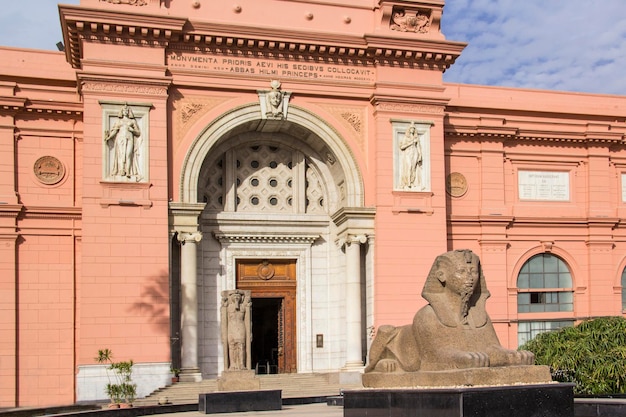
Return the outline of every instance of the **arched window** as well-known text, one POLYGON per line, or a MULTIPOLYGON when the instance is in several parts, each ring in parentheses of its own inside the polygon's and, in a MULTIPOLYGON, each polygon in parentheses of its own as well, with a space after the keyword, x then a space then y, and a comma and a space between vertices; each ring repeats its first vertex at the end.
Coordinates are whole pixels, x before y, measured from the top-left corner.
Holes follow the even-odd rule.
MULTIPOLYGON (((564 261, 558 257, 551 254, 543 253, 532 257, 523 265, 517 278, 518 296, 518 311, 521 319, 525 313, 573 312, 573 285, 570 270, 564 261)), ((533 338, 540 333, 572 325, 574 321, 570 319, 562 320, 554 320, 552 315, 550 320, 520 321, 518 325, 518 341, 520 345, 533 338)))
POLYGON ((621 278, 622 294, 622 310, 626 312, 626 268, 624 268, 621 278))
POLYGON ((571 275, 569 269, 563 260, 551 254, 541 254, 534 256, 525 263, 519 273, 517 282, 518 292, 518 313, 573 311, 573 296, 571 275))

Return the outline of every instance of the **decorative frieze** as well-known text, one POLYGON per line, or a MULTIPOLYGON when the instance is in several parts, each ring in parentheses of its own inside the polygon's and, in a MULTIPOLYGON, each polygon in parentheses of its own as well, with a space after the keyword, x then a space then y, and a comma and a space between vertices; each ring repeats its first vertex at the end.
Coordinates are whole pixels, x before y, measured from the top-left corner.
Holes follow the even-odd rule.
POLYGON ((320 236, 317 234, 304 234, 300 235, 292 234, 279 234, 275 235, 267 234, 237 233, 214 232, 214 237, 221 243, 269 243, 292 244, 301 244, 312 245, 320 236))
POLYGON ((165 85, 138 84, 121 82, 111 82, 88 80, 86 80, 81 83, 82 92, 99 93, 113 93, 123 95, 133 94, 136 95, 159 96, 166 96, 169 88, 165 85))
POLYGON ((148 5, 148 4, 147 0, 100 0, 100 2, 104 2, 114 4, 121 4, 137 6, 144 6, 148 5))

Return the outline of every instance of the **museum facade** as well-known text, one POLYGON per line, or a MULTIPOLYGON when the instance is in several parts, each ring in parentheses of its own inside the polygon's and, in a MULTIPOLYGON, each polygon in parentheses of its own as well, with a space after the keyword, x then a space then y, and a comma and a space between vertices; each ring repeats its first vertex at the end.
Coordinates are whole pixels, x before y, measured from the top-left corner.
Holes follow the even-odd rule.
POLYGON ((573 324, 586 318, 623 314, 626 255, 626 97, 444 83, 442 77, 467 44, 446 39, 440 28, 444 0, 240 0, 234 3, 182 0, 82 0, 79 6, 59 6, 65 52, 0 48, 0 232, 1 246, 0 407, 50 405, 105 399, 106 372, 94 359, 99 349, 111 349, 116 360, 133 359, 140 397, 169 382, 171 368, 180 369, 182 380, 198 381, 219 376, 225 368, 220 330, 221 291, 239 289, 251 293, 252 365, 256 371, 276 373, 337 373, 348 379, 362 372, 371 342, 379 325, 408 323, 425 302, 420 295, 434 257, 451 249, 470 249, 480 256, 491 297, 486 306, 503 346, 514 348, 540 332, 573 324))

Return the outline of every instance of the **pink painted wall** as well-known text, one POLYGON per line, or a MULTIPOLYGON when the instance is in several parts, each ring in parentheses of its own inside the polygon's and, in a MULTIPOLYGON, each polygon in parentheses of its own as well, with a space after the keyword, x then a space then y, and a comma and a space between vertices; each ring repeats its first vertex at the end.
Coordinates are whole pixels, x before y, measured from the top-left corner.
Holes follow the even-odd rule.
MULTIPOLYGON (((166 49, 177 42, 193 49, 194 35, 213 31, 272 37, 285 42, 300 33, 302 41, 335 42, 338 37, 358 50, 366 39, 374 53, 391 45, 401 49, 414 41, 413 35, 388 31, 389 1, 368 5, 356 0, 301 2, 240 0, 241 10, 219 7, 219 2, 206 2, 194 9, 191 2, 169 1, 170 9, 153 0, 135 17, 126 15, 140 9, 94 0, 83 0, 80 7, 66 7, 62 22, 67 35, 71 20, 93 22, 95 29, 68 40, 68 54, 0 48, 0 68, 7 81, 0 82, 0 202, 0 255, 0 378, 0 407, 66 404, 74 401, 77 366, 93 364, 98 349, 111 348, 118 359, 152 362, 169 362, 168 200, 180 201, 179 182, 186 152, 207 125, 234 107, 258 100, 256 89, 269 84, 266 77, 211 77, 180 71, 172 75, 166 68, 166 49), (102 182, 102 101, 150 104, 150 185, 102 182), (51 186, 39 183, 33 172, 33 162, 45 154, 58 158, 66 168, 64 179, 51 186), (212 109, 177 132, 177 97, 201 97, 212 109), (117 44, 104 36, 135 23, 137 44, 117 44), (281 10, 259 24, 260 11, 280 5, 281 10), (174 16, 190 16, 194 24, 182 30, 187 18, 174 16), (168 41, 158 37, 170 30, 168 41)), ((443 84, 439 65, 389 66, 381 53, 374 86, 285 80, 282 89, 293 92, 292 104, 320 116, 345 140, 362 175, 365 207, 376 207, 375 240, 374 324, 406 324, 425 302, 419 296, 434 256, 451 249, 470 248, 481 256, 491 297, 486 305, 504 346, 517 345, 517 321, 621 314, 621 273, 626 263, 625 203, 621 196, 621 174, 626 172, 626 150, 624 146, 626 101, 624 97, 443 84), (547 251, 560 257, 571 267, 575 296, 573 313, 517 314, 516 276, 526 259, 547 251), (392 123, 396 119, 433 121, 430 139, 431 191, 416 193, 393 191, 392 123), (520 169, 569 171, 570 199, 565 202, 527 202, 518 198, 517 174, 520 169), (363 138, 334 118, 328 106, 364 108, 363 138), (465 175, 468 191, 458 199, 445 193, 445 179, 451 171, 465 175)), ((445 41, 436 29, 425 40, 445 41)), ((462 44, 445 44, 460 53, 462 44)), ((437 9, 439 1, 426 2, 437 9)))
POLYGON ((2 141, 0 152, 0 212, 2 254, 0 258, 1 279, 0 290, 1 307, 0 344, 0 406, 5 407, 20 404, 51 404, 66 403, 74 398, 74 367, 75 363, 74 318, 77 263, 75 242, 80 233, 80 191, 76 188, 77 175, 81 175, 75 168, 81 153, 81 105, 78 101, 74 72, 66 65, 64 55, 60 53, 26 51, 0 47, 2 71, 9 81, 0 82, 0 100, 4 106, 0 118, 2 141), (43 156, 53 156, 64 164, 65 173, 54 185, 40 183, 34 172, 35 161, 43 156))

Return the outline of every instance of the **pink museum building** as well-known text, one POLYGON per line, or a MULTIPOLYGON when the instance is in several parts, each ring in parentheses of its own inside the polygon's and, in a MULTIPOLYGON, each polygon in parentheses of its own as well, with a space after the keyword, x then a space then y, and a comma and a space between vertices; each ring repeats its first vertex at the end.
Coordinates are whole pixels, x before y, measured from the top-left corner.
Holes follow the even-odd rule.
POLYGON ((104 398, 104 368, 93 360, 99 349, 110 348, 117 360, 133 359, 140 397, 169 382, 171 368, 181 368, 183 381, 217 378, 224 369, 220 324, 221 291, 238 288, 252 291, 253 363, 268 364, 277 373, 336 373, 350 379, 362 371, 369 345, 378 325, 408 323, 424 301, 419 295, 434 257, 448 250, 469 248, 481 257, 491 297, 486 306, 503 345, 514 348, 538 333, 591 317, 622 314, 626 256, 626 97, 476 86, 444 83, 441 74, 457 60, 466 44, 445 38, 440 27, 444 0, 240 0, 229 2, 202 0, 82 0, 79 6, 59 6, 64 53, 0 48, 0 377, 0 407, 65 404, 104 398))

